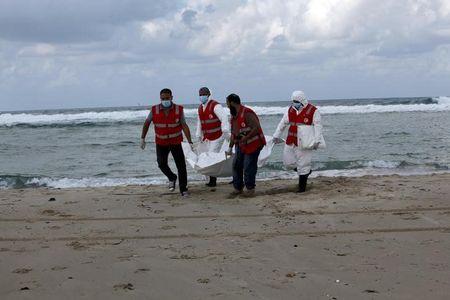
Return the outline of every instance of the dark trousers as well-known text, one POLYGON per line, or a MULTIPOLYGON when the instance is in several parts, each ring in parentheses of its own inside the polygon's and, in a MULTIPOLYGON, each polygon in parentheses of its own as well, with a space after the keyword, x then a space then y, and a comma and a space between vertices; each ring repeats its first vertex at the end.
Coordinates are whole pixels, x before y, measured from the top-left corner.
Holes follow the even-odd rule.
POLYGON ((181 192, 187 191, 187 173, 184 153, 181 144, 176 145, 169 145, 165 146, 161 145, 156 145, 157 162, 160 169, 167 177, 171 181, 177 180, 177 177, 172 171, 168 165, 168 157, 169 153, 172 153, 178 172, 179 188, 181 192))
POLYGON ((236 190, 242 190, 244 185, 249 190, 254 189, 255 187, 256 176, 258 167, 257 164, 259 155, 262 148, 261 148, 250 154, 246 154, 242 153, 237 145, 236 147, 236 151, 233 163, 233 185, 236 190))

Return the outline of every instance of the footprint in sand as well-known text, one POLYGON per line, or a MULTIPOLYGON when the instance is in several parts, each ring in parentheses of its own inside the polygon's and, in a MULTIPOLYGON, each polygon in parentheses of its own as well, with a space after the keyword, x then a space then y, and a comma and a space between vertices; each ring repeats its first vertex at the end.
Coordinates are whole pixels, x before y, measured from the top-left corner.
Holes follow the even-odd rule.
POLYGON ((117 284, 113 286, 114 290, 134 290, 134 288, 133 284, 129 283, 125 283, 127 284, 117 284))
POLYGON ((12 273, 19 274, 26 274, 32 271, 32 268, 17 268, 19 269, 14 269, 16 270, 12 271, 12 273))

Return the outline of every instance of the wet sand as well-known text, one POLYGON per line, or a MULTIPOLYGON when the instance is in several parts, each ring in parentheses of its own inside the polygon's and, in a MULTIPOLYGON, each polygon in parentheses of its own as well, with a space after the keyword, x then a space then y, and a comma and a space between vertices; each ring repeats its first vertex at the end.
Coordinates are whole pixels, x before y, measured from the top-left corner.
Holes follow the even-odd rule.
POLYGON ((295 181, 277 180, 258 182, 256 198, 225 199, 232 187, 222 183, 214 190, 196 184, 190 187, 192 198, 184 199, 160 186, 137 186, 106 188, 0 190, 0 299, 304 299, 448 299, 450 292, 450 174, 421 176, 388 176, 352 178, 313 178, 306 194, 293 194, 295 181))

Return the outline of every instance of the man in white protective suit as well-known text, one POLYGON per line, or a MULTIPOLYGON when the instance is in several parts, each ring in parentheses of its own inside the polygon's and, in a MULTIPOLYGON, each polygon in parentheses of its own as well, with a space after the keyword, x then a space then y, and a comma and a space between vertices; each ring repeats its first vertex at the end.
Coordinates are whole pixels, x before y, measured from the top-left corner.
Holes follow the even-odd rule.
POLYGON ((283 154, 283 162, 286 168, 296 170, 299 176, 298 193, 306 192, 307 179, 311 172, 311 164, 313 151, 319 148, 325 148, 325 142, 323 138, 322 131, 321 115, 315 106, 309 103, 303 91, 294 91, 291 96, 292 104, 284 114, 273 136, 275 144, 282 142, 281 136, 285 128, 289 127, 283 154))
MULTIPOLYGON (((206 87, 202 87, 199 91, 199 95, 200 105, 198 109, 198 119, 196 133, 196 137, 201 141, 197 148, 197 152, 198 154, 206 152, 220 152, 223 144, 224 140, 229 140, 230 136, 229 121, 228 115, 220 103, 212 99, 210 90, 206 87)), ((206 186, 211 187, 215 187, 216 185, 217 178, 210 176, 209 181, 206 186)))

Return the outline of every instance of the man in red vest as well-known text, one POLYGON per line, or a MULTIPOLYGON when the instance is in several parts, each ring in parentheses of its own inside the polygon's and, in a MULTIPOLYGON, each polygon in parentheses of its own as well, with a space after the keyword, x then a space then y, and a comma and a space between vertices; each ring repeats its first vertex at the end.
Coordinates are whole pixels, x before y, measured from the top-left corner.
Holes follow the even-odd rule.
POLYGON ((182 196, 185 197, 189 196, 187 188, 187 173, 184 153, 181 144, 183 140, 183 131, 192 148, 192 142, 189 128, 186 123, 183 110, 183 106, 174 103, 171 89, 163 89, 160 93, 161 103, 153 106, 143 126, 141 138, 141 148, 145 149, 146 144, 145 139, 151 122, 154 123, 157 160, 158 166, 162 172, 166 175, 169 180, 169 190, 174 192, 177 179, 179 180, 179 189, 182 196), (172 153, 178 172, 178 177, 173 173, 168 165, 168 153, 172 153))
MULTIPOLYGON (((206 87, 202 87, 199 91, 199 99, 201 104, 198 109, 198 118, 196 136, 201 142, 197 150, 199 153, 204 152, 214 152, 218 153, 222 148, 223 143, 225 139, 229 139, 230 135, 229 130, 229 123, 228 116, 221 104, 211 98, 210 90, 206 87)), ((209 187, 215 187, 217 178, 211 176, 209 181, 206 185, 209 187)))
POLYGON ((264 135, 258 118, 255 112, 251 109, 241 104, 240 96, 231 93, 227 98, 227 106, 229 107, 231 116, 231 137, 228 152, 227 150, 226 155, 231 155, 233 146, 235 146, 235 155, 233 163, 233 181, 234 191, 230 194, 230 198, 242 194, 244 186, 246 187, 246 191, 243 197, 251 197, 254 195, 258 159, 260 152, 266 143, 264 135))
POLYGON ((299 176, 299 183, 298 192, 305 192, 308 177, 311 172, 311 165, 313 150, 320 148, 324 148, 325 144, 322 133, 322 128, 321 117, 317 108, 308 102, 305 95, 302 91, 294 91, 291 98, 292 104, 286 112, 278 125, 273 137, 275 143, 282 143, 281 136, 285 128, 289 126, 286 142, 283 155, 283 161, 286 168, 296 170, 299 176))

